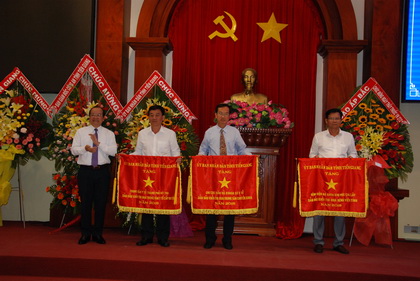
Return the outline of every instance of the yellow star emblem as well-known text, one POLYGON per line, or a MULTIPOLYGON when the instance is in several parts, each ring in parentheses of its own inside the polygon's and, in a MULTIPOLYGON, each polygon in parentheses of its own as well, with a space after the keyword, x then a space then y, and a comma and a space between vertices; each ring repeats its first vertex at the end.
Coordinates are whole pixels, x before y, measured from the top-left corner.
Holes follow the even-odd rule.
POLYGON ((270 38, 272 38, 281 43, 280 32, 282 30, 288 26, 288 24, 277 23, 274 13, 272 13, 270 18, 268 22, 264 23, 257 23, 264 31, 264 33, 261 42, 262 42, 270 38))
POLYGON ((149 176, 146 180, 142 180, 145 182, 145 187, 149 186, 152 187, 154 187, 152 185, 155 181, 150 179, 150 178, 149 176))
POLYGON ((221 183, 221 188, 225 187, 228 188, 229 188, 228 185, 231 181, 227 181, 225 177, 224 178, 222 181, 218 181, 221 183))
POLYGON ((339 183, 335 183, 331 178, 330 182, 324 182, 328 185, 328 189, 326 190, 332 189, 336 190, 335 186, 339 183))

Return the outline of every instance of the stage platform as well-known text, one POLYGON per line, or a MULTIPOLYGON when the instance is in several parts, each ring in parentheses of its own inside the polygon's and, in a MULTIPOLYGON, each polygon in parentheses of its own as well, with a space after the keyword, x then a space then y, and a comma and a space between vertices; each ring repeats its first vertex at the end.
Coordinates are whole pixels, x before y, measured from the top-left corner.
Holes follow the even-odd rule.
POLYGON ((313 253, 312 236, 308 235, 296 240, 282 240, 272 237, 262 237, 246 235, 234 235, 233 240, 234 249, 229 251, 222 247, 220 238, 212 249, 207 250, 203 248, 204 240, 204 232, 195 232, 192 238, 170 238, 170 248, 163 248, 156 243, 141 247, 134 245, 139 239, 139 235, 127 235, 127 229, 105 229, 104 234, 107 244, 102 246, 92 241, 85 245, 78 245, 79 231, 77 227, 71 227, 49 235, 54 229, 46 223, 27 222, 24 230, 22 223, 5 221, 4 226, 0 228, 0 280, 12 281, 17 280, 29 281, 38 280, 89 280, 93 281, 106 280, 193 280, 197 281, 234 280, 262 280, 266 281, 303 280, 355 280, 359 281, 370 280, 420 280, 420 242, 394 242, 393 248, 374 244, 366 247, 353 240, 353 246, 349 247, 350 255, 344 255, 331 250, 332 239, 328 239, 324 254, 313 253))

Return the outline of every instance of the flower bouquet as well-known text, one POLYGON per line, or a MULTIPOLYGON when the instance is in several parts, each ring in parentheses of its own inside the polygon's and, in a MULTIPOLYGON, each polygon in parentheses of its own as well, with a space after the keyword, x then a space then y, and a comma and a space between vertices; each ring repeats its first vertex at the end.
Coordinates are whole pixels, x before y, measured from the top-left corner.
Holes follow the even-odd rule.
POLYGON ((390 179, 399 177, 404 181, 413 168, 413 154, 407 125, 403 124, 397 122, 395 116, 389 112, 373 92, 370 92, 359 105, 344 118, 342 124, 342 129, 352 133, 355 139, 356 147, 359 156, 370 160, 373 156, 378 155, 382 157, 391 168, 385 169, 386 176, 390 179))
POLYGON ((231 107, 230 119, 228 123, 229 125, 233 125, 237 127, 260 128, 293 128, 294 124, 288 117, 289 112, 284 106, 277 104, 272 103, 272 101, 269 101, 268 104, 253 104, 251 105, 245 102, 228 100, 224 102, 231 107))
POLYGON ((1 95, 0 102, 0 139, 1 155, 13 161, 12 167, 16 167, 17 164, 25 165, 29 159, 38 160, 43 156, 47 155, 46 148, 52 140, 52 128, 51 124, 47 123, 47 117, 44 111, 38 108, 37 104, 19 82, 15 82, 9 89, 4 91, 1 95))

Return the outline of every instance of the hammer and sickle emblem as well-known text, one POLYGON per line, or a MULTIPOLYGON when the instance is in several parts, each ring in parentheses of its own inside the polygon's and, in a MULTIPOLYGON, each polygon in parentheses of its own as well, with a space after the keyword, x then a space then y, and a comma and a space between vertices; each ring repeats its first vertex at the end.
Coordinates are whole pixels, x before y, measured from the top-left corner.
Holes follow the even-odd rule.
POLYGON ((230 14, 228 12, 224 11, 224 13, 228 15, 232 22, 232 27, 230 28, 228 27, 224 21, 223 22, 224 17, 223 15, 219 16, 213 21, 215 25, 220 24, 222 27, 226 32, 227 33, 221 33, 217 31, 215 31, 211 34, 208 36, 211 40, 212 39, 216 36, 223 38, 226 38, 231 37, 233 41, 237 42, 236 41, 239 39, 234 35, 237 26, 235 18, 230 14))

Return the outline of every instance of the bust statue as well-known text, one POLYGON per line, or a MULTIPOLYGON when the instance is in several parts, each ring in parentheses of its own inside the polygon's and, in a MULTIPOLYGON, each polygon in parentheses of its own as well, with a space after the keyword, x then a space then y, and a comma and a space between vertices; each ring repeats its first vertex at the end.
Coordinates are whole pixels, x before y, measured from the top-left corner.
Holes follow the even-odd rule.
POLYGON ((247 68, 242 71, 242 77, 241 81, 244 86, 244 91, 241 93, 239 93, 232 95, 230 99, 233 101, 237 101, 246 102, 249 104, 259 103, 263 104, 267 104, 268 103, 267 96, 264 95, 259 93, 255 93, 254 91, 254 87, 257 82, 257 73, 255 69, 249 68, 247 68))

